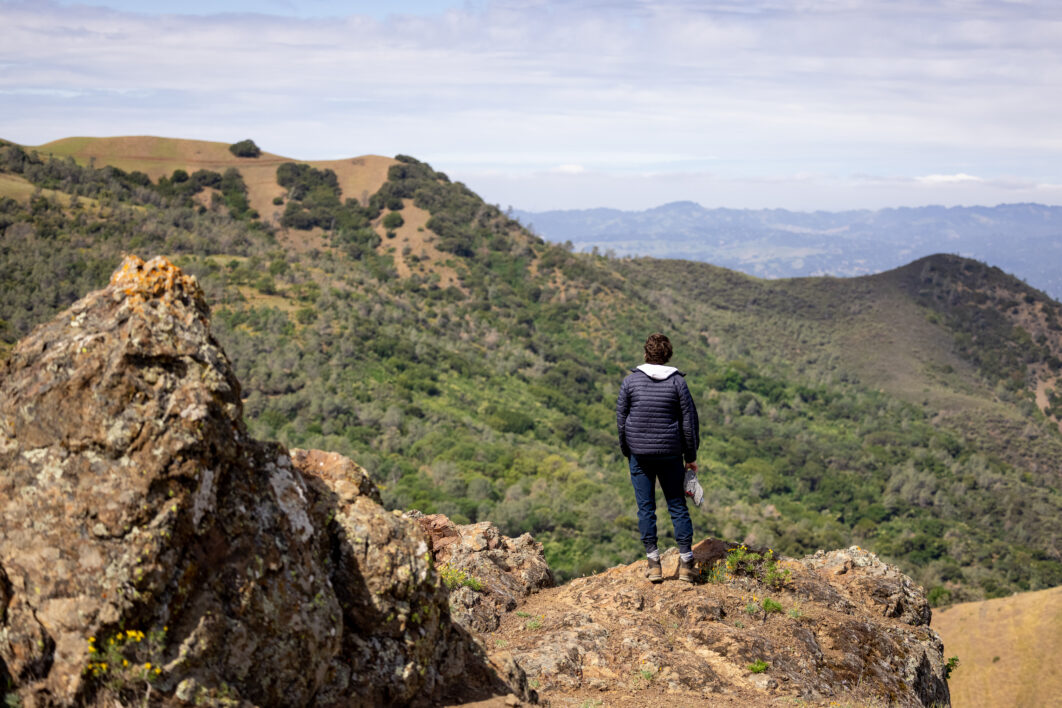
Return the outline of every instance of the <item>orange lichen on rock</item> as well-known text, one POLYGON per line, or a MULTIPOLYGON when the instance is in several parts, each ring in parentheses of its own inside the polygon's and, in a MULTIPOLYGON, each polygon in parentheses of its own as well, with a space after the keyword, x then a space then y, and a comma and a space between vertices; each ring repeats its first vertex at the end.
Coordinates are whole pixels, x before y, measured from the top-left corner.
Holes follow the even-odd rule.
POLYGON ((178 298, 194 303, 197 308, 206 313, 207 307, 203 292, 194 276, 185 275, 180 268, 163 256, 158 256, 146 262, 137 256, 131 254, 126 256, 120 267, 111 277, 109 286, 121 290, 127 297, 135 297, 144 300, 160 298, 178 298))

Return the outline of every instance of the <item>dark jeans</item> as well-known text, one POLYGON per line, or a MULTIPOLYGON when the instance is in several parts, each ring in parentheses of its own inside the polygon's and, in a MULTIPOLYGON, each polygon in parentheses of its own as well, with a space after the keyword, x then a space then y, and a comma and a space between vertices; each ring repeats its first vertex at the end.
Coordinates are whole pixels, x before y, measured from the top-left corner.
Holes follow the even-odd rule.
POLYGON ((692 546, 693 530, 684 492, 685 469, 682 456, 657 456, 647 455, 637 456, 632 454, 629 459, 630 477, 634 487, 638 513, 638 525, 641 538, 648 553, 657 547, 655 484, 658 479, 665 497, 674 528, 675 539, 681 552, 690 552, 692 546))

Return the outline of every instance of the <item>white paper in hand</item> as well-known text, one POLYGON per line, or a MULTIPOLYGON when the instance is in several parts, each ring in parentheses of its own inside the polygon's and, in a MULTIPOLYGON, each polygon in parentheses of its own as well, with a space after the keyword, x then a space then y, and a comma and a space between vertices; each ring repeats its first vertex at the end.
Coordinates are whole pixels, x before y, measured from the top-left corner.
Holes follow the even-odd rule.
POLYGON ((685 473, 684 489, 686 495, 692 497, 695 504, 701 505, 703 498, 703 490, 699 482, 695 471, 687 469, 685 473))

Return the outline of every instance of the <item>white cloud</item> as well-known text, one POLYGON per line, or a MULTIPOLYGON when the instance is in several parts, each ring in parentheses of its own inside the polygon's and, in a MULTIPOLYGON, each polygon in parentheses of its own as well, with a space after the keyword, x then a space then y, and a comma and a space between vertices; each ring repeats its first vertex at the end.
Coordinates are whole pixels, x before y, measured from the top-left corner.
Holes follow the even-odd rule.
MULTIPOLYGON (((1045 1, 1015 5, 979 0, 927 3, 907 0, 705 3, 692 1, 603 0, 591 3, 535 2, 421 3, 405 13, 402 3, 391 3, 394 15, 359 14, 356 1, 336 18, 240 14, 161 16, 45 2, 0 4, 0 136, 32 144, 74 134, 161 134, 224 140, 250 135, 268 150, 305 158, 403 152, 427 159, 454 176, 506 172, 531 191, 525 202, 578 197, 609 199, 604 189, 589 190, 590 180, 675 174, 712 174, 719 183, 755 189, 760 179, 789 182, 787 175, 802 174, 800 195, 823 204, 836 201, 836 182, 894 196, 902 179, 913 194, 920 188, 978 190, 978 194, 1003 194, 1002 175, 1029 185, 1062 183, 1062 133, 1056 120, 1062 105, 1062 5, 1045 1), (891 181, 852 179, 853 174, 918 175, 891 181), (542 184, 580 175, 562 194, 542 184)), ((628 204, 632 194, 615 192, 614 204, 628 204)), ((210 5, 246 11, 251 3, 210 5)), ((266 11, 281 14, 284 3, 277 0, 266 11)))
POLYGON ((917 177, 915 178, 917 182, 930 185, 941 184, 948 184, 968 182, 983 182, 984 180, 979 177, 963 173, 949 174, 934 174, 917 177))

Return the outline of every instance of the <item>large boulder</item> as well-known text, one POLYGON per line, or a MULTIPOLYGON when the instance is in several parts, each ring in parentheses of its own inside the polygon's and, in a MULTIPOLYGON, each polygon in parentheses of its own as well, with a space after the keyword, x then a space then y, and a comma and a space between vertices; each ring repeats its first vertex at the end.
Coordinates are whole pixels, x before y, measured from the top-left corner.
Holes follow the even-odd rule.
MULTIPOLYGON (((415 522, 385 511, 368 476, 349 460, 311 451, 292 457, 282 446, 250 440, 243 425, 239 383, 209 328, 209 311, 197 283, 161 257, 146 263, 130 256, 103 290, 91 294, 20 342, 0 369, 0 680, 11 680, 25 705, 70 705, 158 698, 191 704, 240 701, 260 705, 397 705, 521 691, 501 678, 479 644, 449 619, 447 594, 433 569, 426 538, 415 522)), ((519 684, 518 666, 502 669, 519 684)))

